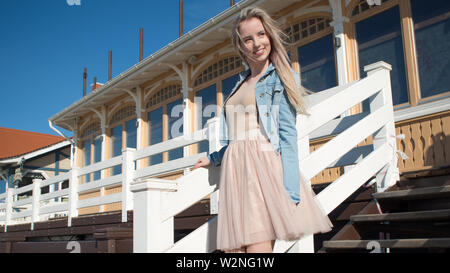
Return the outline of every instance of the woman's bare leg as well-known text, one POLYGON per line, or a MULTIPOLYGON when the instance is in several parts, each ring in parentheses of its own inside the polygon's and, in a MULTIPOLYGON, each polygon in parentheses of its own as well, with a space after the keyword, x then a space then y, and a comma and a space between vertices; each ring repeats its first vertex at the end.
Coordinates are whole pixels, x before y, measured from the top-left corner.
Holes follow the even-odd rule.
POLYGON ((273 240, 271 241, 266 241, 257 243, 247 246, 246 252, 249 253, 271 253, 273 252, 273 248, 275 241, 273 240))
POLYGON ((230 250, 226 250, 225 253, 246 253, 246 248, 245 246, 237 249, 230 250))

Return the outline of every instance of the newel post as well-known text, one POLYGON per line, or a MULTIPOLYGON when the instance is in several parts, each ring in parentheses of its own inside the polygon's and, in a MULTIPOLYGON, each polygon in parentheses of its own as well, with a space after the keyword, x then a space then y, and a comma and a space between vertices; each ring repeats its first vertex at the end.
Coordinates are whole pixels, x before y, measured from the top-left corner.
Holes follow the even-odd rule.
MULTIPOLYGON (((209 149, 210 154, 214 151, 216 151, 220 150, 221 146, 220 141, 220 121, 219 117, 213 117, 215 118, 208 119, 207 124, 208 131, 209 149)), ((210 214, 218 214, 219 191, 219 190, 214 191, 210 196, 210 214)))
POLYGON ((40 186, 42 182, 42 179, 33 179, 33 183, 32 200, 32 214, 31 221, 32 221, 31 225, 31 229, 34 230, 34 223, 39 221, 40 198, 41 192, 41 188, 40 186))
POLYGON ((166 194, 177 190, 177 183, 161 179, 153 178, 147 178, 145 179, 138 179, 131 184, 131 190, 133 194, 134 200, 133 227, 133 253, 155 253, 164 252, 174 244, 174 216, 167 219, 163 219, 163 213, 162 200, 166 194))
POLYGON ((127 222, 127 211, 132 210, 133 208, 133 198, 132 193, 130 189, 130 186, 133 180, 133 175, 135 170, 134 153, 137 150, 133 148, 125 148, 122 152, 122 222, 127 222))
POLYGON ((70 174, 69 181, 69 185, 68 216, 68 227, 72 226, 72 218, 78 216, 78 211, 77 207, 78 203, 78 178, 79 168, 77 167, 73 167, 70 174))
POLYGON ((396 139, 394 117, 392 94, 391 86, 390 73, 392 66, 385 62, 381 61, 364 67, 364 71, 367 72, 368 77, 376 73, 383 73, 384 75, 383 80, 385 84, 382 90, 378 93, 369 98, 370 104, 370 111, 371 113, 377 109, 385 105, 389 105, 390 117, 389 121, 381 128, 373 134, 373 142, 374 150, 388 142, 392 149, 392 157, 390 161, 376 176, 377 192, 381 192, 385 190, 389 187, 395 184, 395 182, 399 179, 398 175, 398 171, 396 149, 396 139))
POLYGON ((10 188, 8 187, 6 191, 6 202, 5 221, 5 232, 7 231, 7 227, 12 224, 11 219, 12 212, 13 212, 12 208, 13 198, 13 194, 15 190, 14 188, 10 188))

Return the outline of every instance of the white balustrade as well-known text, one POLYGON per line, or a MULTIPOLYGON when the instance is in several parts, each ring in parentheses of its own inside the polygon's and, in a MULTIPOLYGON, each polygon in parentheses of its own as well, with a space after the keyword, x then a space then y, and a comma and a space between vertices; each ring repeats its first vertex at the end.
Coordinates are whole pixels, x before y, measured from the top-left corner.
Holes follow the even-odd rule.
MULTIPOLYGON (((122 221, 128 221, 126 212, 133 209, 133 252, 209 252, 214 250, 217 225, 217 217, 212 219, 176 243, 174 241, 174 216, 206 197, 210 195, 211 214, 218 214, 218 183, 221 169, 211 166, 197 169, 175 180, 154 179, 155 176, 192 167, 200 157, 205 157, 206 153, 197 154, 142 168, 136 168, 136 161, 177 148, 209 140, 209 151, 221 149, 219 138, 219 117, 208 120, 207 128, 160 143, 136 150, 128 148, 123 150, 121 156, 99 162, 83 168, 73 168, 67 173, 45 180, 34 180, 32 185, 16 189, 9 189, 0 196, 6 203, 0 203, 0 222, 6 226, 14 224, 21 218, 28 217, 33 226, 43 215, 58 212, 68 213, 68 226, 72 226, 72 219, 78 216, 79 208, 122 202, 122 221), (105 170, 121 164, 122 173, 83 184, 79 184, 79 177, 91 173, 105 170), (98 197, 80 200, 78 195, 117 186, 122 185, 122 192, 98 197), (69 187, 41 195, 41 188, 69 180, 69 187), (15 196, 32 190, 32 197, 14 201, 15 196), (40 203, 67 196, 67 201, 54 202, 45 206, 40 203), (18 211, 12 210, 23 205, 23 210, 18 211)), ((377 191, 382 191, 393 184, 398 178, 394 121, 390 80, 390 66, 382 61, 365 67, 368 76, 361 80, 326 90, 306 97, 310 115, 297 115, 299 159, 300 169, 309 185, 312 178, 324 169, 339 166, 354 166, 319 193, 315 198, 328 214, 373 176, 377 178, 377 191), (355 115, 336 118, 353 106, 367 99, 371 102, 369 111, 355 115), (330 135, 335 137, 310 154, 310 140, 330 135), (362 141, 371 136, 374 144, 357 147, 362 141)), ((309 235, 296 242, 276 241, 274 252, 314 252, 313 236, 309 235)))

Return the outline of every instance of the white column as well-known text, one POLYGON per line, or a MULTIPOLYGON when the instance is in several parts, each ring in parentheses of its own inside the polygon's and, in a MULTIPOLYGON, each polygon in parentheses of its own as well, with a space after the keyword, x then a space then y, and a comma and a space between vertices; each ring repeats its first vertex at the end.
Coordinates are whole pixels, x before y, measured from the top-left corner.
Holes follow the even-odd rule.
POLYGON ((138 151, 141 147, 142 131, 142 96, 143 96, 141 87, 137 85, 136 90, 136 104, 137 124, 137 141, 136 148, 138 151))
POLYGON ((329 3, 332 8, 333 20, 330 24, 334 30, 334 36, 337 42, 336 47, 336 57, 338 72, 337 70, 338 76, 338 85, 342 85, 347 83, 347 71, 346 54, 345 50, 346 46, 345 40, 343 22, 349 22, 349 18, 342 16, 342 10, 341 1, 329 0, 329 3))
POLYGON ((31 229, 34 230, 34 223, 39 221, 40 197, 41 193, 41 189, 40 184, 41 186, 42 180, 40 179, 33 179, 33 183, 32 202, 32 214, 31 221, 32 221, 31 225, 31 229))
POLYGON ((137 150, 133 148, 126 148, 122 150, 122 222, 127 222, 127 211, 133 209, 133 198, 132 193, 130 190, 130 186, 133 180, 133 175, 135 170, 134 165, 133 156, 134 158, 134 152, 137 150))
POLYGON ((6 202, 5 221, 5 232, 7 231, 7 227, 12 224, 11 219, 12 209, 13 197, 13 193, 15 190, 16 189, 12 188, 7 187, 6 192, 6 202))
POLYGON ((162 210, 164 209, 161 205, 163 197, 169 192, 173 192, 177 190, 177 183, 160 179, 151 178, 147 179, 141 179, 132 183, 131 190, 133 192, 134 202, 133 227, 133 253, 152 253, 163 252, 172 246, 174 242, 174 218, 171 217, 166 220, 162 220, 162 210))
POLYGON ((79 168, 77 167, 73 167, 71 171, 70 177, 69 180, 69 192, 68 213, 68 226, 70 227, 72 224, 72 218, 78 216, 78 211, 77 207, 78 203, 78 176, 79 168))
POLYGON ((378 62, 364 67, 364 71, 367 72, 368 77, 376 73, 382 73, 386 76, 384 77, 385 85, 381 92, 375 95, 370 98, 370 111, 372 112, 386 104, 390 105, 391 115, 390 121, 384 126, 373 134, 373 142, 374 150, 388 142, 392 149, 392 158, 389 164, 384 167, 382 171, 378 173, 376 177, 377 185, 377 192, 381 192, 385 190, 389 187, 395 184, 395 182, 399 179, 398 174, 398 168, 397 164, 395 128, 392 96, 390 76, 390 71, 392 70, 392 66, 382 61, 378 62))
MULTIPOLYGON (((209 148, 210 154, 211 152, 220 150, 221 147, 220 142, 220 121, 219 117, 215 117, 210 119, 207 121, 208 132, 209 148)), ((219 190, 217 190, 211 194, 210 197, 210 214, 218 214, 219 190)))

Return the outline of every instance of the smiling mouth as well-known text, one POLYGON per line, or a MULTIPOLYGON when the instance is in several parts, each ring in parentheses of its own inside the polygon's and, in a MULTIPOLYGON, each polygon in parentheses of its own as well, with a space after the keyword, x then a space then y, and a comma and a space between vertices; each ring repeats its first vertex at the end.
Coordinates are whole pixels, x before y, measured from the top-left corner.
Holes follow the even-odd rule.
POLYGON ((264 48, 262 49, 260 49, 254 52, 255 55, 260 56, 264 54, 265 50, 264 48))

